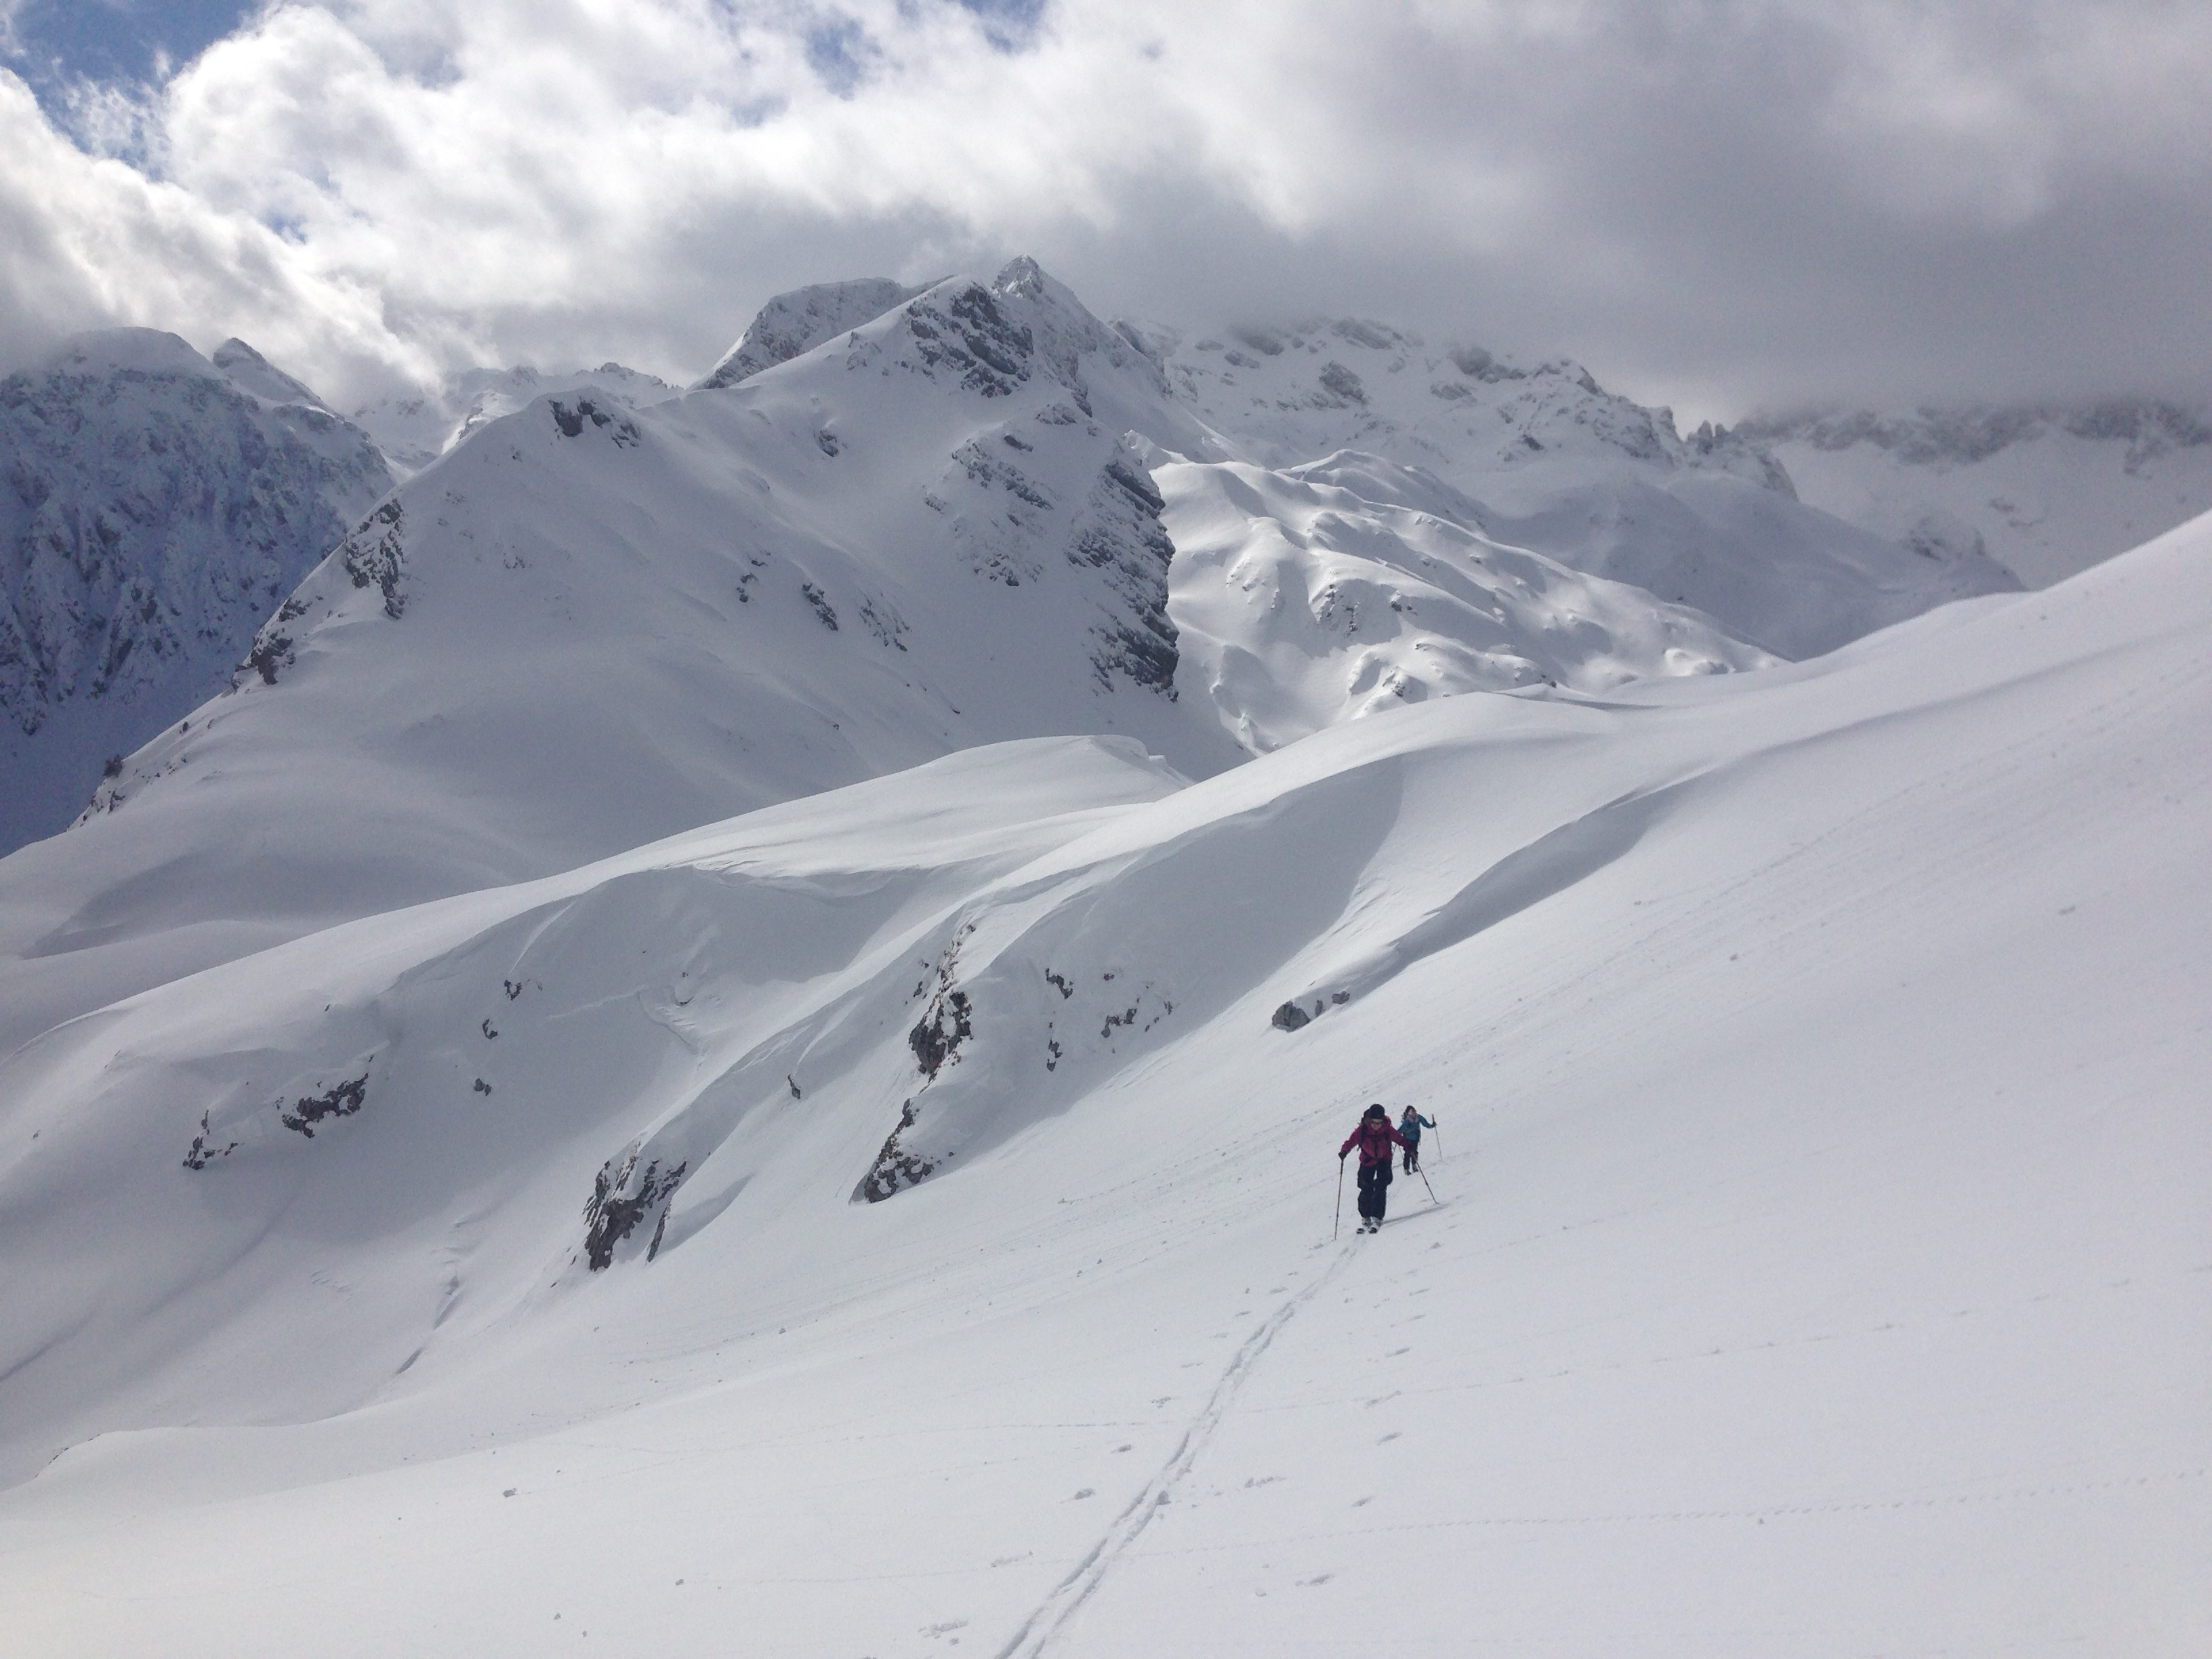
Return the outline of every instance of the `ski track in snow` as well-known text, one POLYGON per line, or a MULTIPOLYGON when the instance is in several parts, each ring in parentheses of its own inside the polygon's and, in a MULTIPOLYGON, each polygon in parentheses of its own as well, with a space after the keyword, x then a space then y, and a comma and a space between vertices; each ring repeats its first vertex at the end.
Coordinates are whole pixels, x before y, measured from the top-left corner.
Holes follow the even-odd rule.
POLYGON ((1133 1547, 1195 1464, 1267 1348, 1298 1310, 1328 1284, 1358 1250, 1347 1243, 1316 1279, 1280 1303, 1234 1354, 1203 1407, 1187 1426, 1172 1455, 1103 1535, 1025 1620, 995 1659, 1036 1659, 1050 1650, 1057 1637, 1095 1594, 1118 1560, 1133 1547))

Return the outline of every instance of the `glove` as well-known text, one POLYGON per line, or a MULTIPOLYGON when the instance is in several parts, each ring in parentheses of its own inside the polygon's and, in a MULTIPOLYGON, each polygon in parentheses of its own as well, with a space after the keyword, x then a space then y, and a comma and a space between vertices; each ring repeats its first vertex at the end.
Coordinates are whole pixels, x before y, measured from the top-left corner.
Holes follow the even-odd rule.
POLYGON ((1340 1150, 1339 1156, 1340 1164, 1348 1156, 1348 1149, 1340 1150))

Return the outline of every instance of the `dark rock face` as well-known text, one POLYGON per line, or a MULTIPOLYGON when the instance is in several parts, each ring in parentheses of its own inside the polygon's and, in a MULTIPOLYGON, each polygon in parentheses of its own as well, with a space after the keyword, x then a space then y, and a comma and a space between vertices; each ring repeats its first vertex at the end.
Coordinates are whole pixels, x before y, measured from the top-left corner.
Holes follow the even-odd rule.
POLYGON ((397 499, 386 501, 348 538, 338 553, 343 567, 356 588, 376 586, 383 596, 385 615, 397 621, 404 611, 405 601, 401 587, 401 574, 404 562, 404 549, 399 535, 403 508, 397 499))
POLYGON ((915 355, 928 369, 955 374, 960 384, 987 397, 1006 396, 1029 378, 1034 344, 1031 331, 1011 319, 989 289, 978 283, 969 283, 946 298, 925 297, 908 305, 905 310, 906 329, 915 343, 915 355))
POLYGON ((1358 374, 1340 362, 1332 361, 1325 365, 1319 376, 1320 384, 1326 392, 1340 405, 1364 404, 1368 401, 1364 387, 1358 374))
POLYGON ((312 1139, 314 1131, 312 1126, 328 1118, 348 1116, 358 1112, 365 1103, 368 1074, 338 1084, 321 1094, 301 1097, 289 1109, 280 1112, 279 1121, 285 1127, 312 1139))
POLYGON ((665 1224, 666 1207, 687 1170, 687 1162, 663 1170, 657 1161, 649 1161, 640 1170, 641 1148, 635 1143, 618 1158, 609 1160, 595 1178, 593 1194, 584 1207, 586 1254, 590 1271, 602 1271, 611 1265, 616 1247, 635 1232, 646 1217, 659 1209, 659 1216, 647 1259, 657 1254, 665 1224))
POLYGON ((1173 700, 1178 656, 1176 629, 1167 613, 1168 572, 1176 550, 1159 519, 1165 504, 1141 465, 1124 446, 1117 446, 1115 456, 1101 471, 1078 519, 1066 555, 1072 563, 1099 570, 1119 604, 1093 627, 1091 661, 1099 684, 1109 689, 1116 676, 1173 700))
MULTIPOLYGON (((380 505, 334 549, 326 566, 343 573, 355 589, 374 589, 380 595, 382 613, 389 619, 399 620, 408 602, 404 581, 406 551, 402 532, 404 509, 397 495, 380 505)), ((257 677, 264 685, 276 685, 283 672, 295 665, 296 653, 292 625, 311 611, 314 602, 308 588, 325 586, 328 574, 291 595, 258 634, 231 678, 234 690, 257 677)), ((96 795, 94 805, 104 805, 96 795)))
POLYGON ((901 1134, 915 1121, 915 1102, 910 1098, 903 1106, 900 1122, 885 1141, 871 1169, 854 1196, 869 1203, 879 1202, 927 1178, 934 1170, 935 1164, 905 1152, 901 1145, 901 1134))
POLYGON ((927 1015, 909 1031, 909 1045, 925 1077, 933 1079, 945 1065, 956 1056, 960 1043, 973 1035, 970 1001, 965 992, 951 988, 933 1000, 927 1015))
MULTIPOLYGON (((931 975, 917 984, 914 996, 929 995, 922 1016, 908 1033, 908 1046, 915 1054, 925 1092, 944 1071, 959 1062, 961 1046, 973 1036, 973 1003, 957 982, 960 949, 974 928, 971 924, 963 927, 945 947, 931 975)), ((936 1168, 933 1162, 906 1151, 901 1138, 918 1121, 917 1096, 903 1102, 900 1119, 853 1194, 856 1200, 877 1203, 926 1178, 936 1168)))
POLYGON ((563 437, 576 438, 583 433, 586 422, 605 432, 617 447, 633 447, 641 441, 639 428, 629 416, 588 397, 578 397, 573 405, 559 398, 549 399, 550 410, 557 432, 563 437))
POLYGON ((131 751, 216 690, 246 654, 259 625, 393 478, 371 441, 240 342, 228 343, 211 363, 175 337, 136 329, 83 337, 49 367, 0 380, 0 762, 18 781, 18 799, 0 809, 0 852, 63 827, 91 792, 105 754, 131 751), (41 732, 64 709, 75 752, 62 754, 41 732), (32 782, 52 776, 53 801, 31 808, 32 782))

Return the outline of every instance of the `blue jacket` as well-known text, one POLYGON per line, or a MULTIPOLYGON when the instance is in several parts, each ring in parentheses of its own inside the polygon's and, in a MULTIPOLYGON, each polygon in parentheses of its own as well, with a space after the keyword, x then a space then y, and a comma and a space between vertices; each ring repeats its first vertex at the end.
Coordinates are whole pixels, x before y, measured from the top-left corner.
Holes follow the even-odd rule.
POLYGON ((1401 1120, 1397 1127, 1402 1137, 1411 1142, 1418 1142, 1423 1127, 1434 1128, 1435 1121, 1416 1113, 1410 1114, 1410 1119, 1401 1120))

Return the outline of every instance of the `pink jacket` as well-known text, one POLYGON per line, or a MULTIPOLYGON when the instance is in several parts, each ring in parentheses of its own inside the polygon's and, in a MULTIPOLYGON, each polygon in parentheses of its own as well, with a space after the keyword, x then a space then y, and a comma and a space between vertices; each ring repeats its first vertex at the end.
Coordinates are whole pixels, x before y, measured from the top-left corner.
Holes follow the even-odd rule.
POLYGON ((1391 1158, 1391 1143, 1411 1148, 1412 1143, 1385 1121, 1364 1120, 1340 1150, 1340 1159, 1356 1145, 1359 1147, 1361 1167, 1365 1168, 1379 1164, 1388 1165, 1391 1158))

